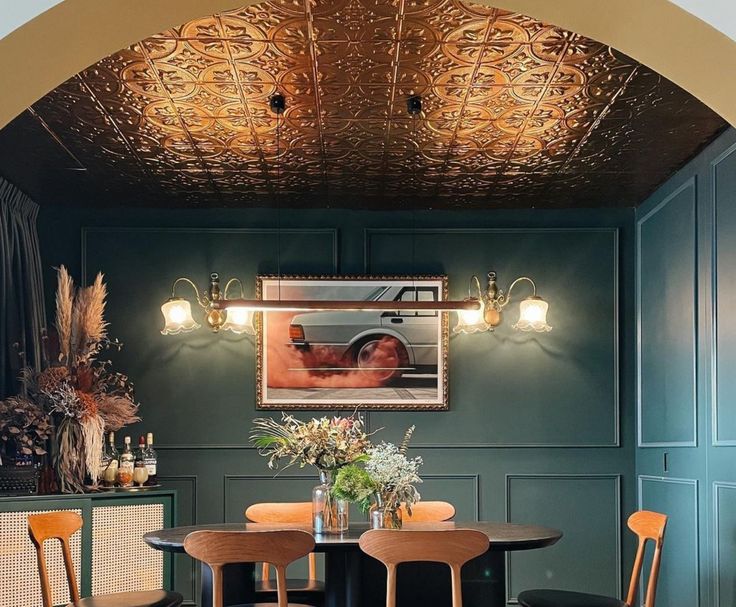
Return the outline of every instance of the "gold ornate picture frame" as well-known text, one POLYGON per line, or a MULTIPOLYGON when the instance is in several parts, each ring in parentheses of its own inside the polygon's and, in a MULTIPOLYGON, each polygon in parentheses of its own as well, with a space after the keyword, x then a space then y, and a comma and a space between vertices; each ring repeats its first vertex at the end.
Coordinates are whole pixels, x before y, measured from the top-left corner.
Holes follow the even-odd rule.
MULTIPOLYGON (((285 410, 304 409, 425 410, 448 410, 447 362, 449 335, 448 312, 375 310, 369 311, 332 310, 328 311, 272 311, 260 313, 257 323, 257 408, 285 410)), ((413 299, 442 301, 447 299, 447 276, 257 276, 257 298, 267 300, 298 300, 303 299, 396 301, 413 299)))

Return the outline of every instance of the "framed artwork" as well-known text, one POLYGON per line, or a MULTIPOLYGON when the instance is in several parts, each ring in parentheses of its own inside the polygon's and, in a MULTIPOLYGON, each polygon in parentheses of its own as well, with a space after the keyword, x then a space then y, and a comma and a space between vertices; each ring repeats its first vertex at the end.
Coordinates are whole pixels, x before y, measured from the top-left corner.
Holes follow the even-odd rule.
MULTIPOLYGON (((447 383, 448 313, 433 311, 332 311, 262 311, 257 330, 257 407, 261 409, 340 409, 443 410, 448 408, 447 383)), ((309 276, 259 276, 257 280, 257 298, 267 300, 294 300, 307 299, 397 301, 404 300, 445 300, 447 296, 447 276, 379 276, 375 277, 309 276)))

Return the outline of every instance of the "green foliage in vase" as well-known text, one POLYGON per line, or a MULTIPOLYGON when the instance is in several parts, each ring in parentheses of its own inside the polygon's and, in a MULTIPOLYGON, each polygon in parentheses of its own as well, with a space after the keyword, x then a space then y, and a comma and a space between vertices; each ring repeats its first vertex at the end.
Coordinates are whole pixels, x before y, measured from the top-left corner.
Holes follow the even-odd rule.
POLYGON ((376 484, 368 472, 364 469, 354 464, 351 464, 340 469, 337 474, 332 489, 332 493, 335 498, 349 501, 355 503, 365 512, 369 510, 371 503, 371 499, 377 489, 376 484))

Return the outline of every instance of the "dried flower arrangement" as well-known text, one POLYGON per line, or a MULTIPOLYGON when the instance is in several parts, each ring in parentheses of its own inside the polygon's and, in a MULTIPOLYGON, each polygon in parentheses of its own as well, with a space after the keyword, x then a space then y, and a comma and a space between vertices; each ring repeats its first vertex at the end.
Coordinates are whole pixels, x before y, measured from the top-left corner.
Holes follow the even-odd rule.
POLYGON ((423 482, 419 476, 418 471, 423 462, 421 457, 407 458, 407 452, 409 443, 414 431, 415 427, 411 426, 406 432, 403 440, 399 447, 391 443, 382 442, 368 451, 369 458, 365 465, 366 471, 372 479, 377 488, 376 495, 385 506, 391 508, 397 508, 404 505, 410 515, 413 504, 419 501, 421 497, 415 485, 423 482))
POLYGON ((3 442, 5 454, 12 453, 23 456, 44 456, 47 452, 47 443, 53 432, 51 420, 42 407, 24 397, 16 396, 0 402, 0 438, 3 442))
MULTIPOLYGON (((107 291, 102 274, 98 274, 93 284, 85 288, 77 288, 65 267, 61 266, 58 271, 55 323, 59 341, 58 363, 39 372, 25 367, 21 375, 24 392, 23 401, 32 404, 46 415, 48 423, 54 427, 52 442, 52 458, 60 490, 64 492, 85 492, 85 477, 91 478, 93 485, 97 482, 105 431, 116 431, 126 425, 139 421, 132 385, 128 376, 112 371, 110 361, 97 361, 100 352, 109 347, 121 348, 120 342, 109 340, 107 333, 108 324, 104 319, 107 291)), ((39 416, 38 428, 46 428, 39 416)), ((18 402, 18 396, 7 401, 18 402)))
POLYGON ((342 467, 365 459, 367 450, 371 447, 370 435, 366 434, 362 418, 356 413, 348 417, 320 418, 304 422, 284 413, 280 423, 270 418, 258 418, 254 420, 251 432, 251 440, 258 449, 260 454, 269 458, 268 465, 270 469, 277 469, 281 460, 288 460, 285 468, 297 464, 301 467, 311 465, 322 471, 334 471, 342 467))

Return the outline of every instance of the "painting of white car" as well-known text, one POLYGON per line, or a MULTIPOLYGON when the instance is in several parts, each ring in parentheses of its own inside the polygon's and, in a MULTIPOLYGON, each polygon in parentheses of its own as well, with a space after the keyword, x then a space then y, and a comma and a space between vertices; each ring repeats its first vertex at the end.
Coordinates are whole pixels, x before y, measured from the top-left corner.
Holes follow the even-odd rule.
MULTIPOLYGON (((264 313, 258 343, 260 377, 258 406, 262 408, 336 408, 362 406, 377 408, 442 408, 446 407, 446 314, 435 311, 389 310, 346 310, 264 313)), ((356 278, 310 278, 260 278, 259 291, 263 299, 319 299, 333 299, 388 302, 397 301, 439 301, 446 297, 446 279, 442 277, 356 278)))
MULTIPOLYGON (((326 311, 296 314, 289 325, 289 338, 291 343, 310 360, 326 365, 333 364, 339 360, 340 366, 336 370, 358 370, 384 381, 393 380, 409 375, 437 375, 439 346, 437 342, 438 311, 415 312, 405 311, 326 311)), ((377 287, 366 299, 370 301, 438 301, 438 289, 433 287, 421 287, 393 285, 377 287)))

